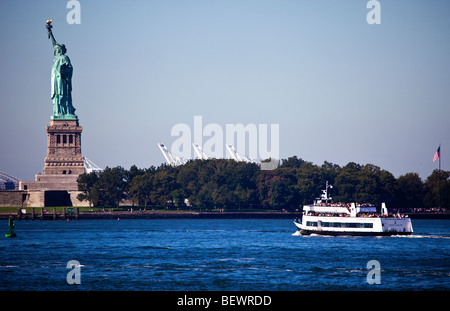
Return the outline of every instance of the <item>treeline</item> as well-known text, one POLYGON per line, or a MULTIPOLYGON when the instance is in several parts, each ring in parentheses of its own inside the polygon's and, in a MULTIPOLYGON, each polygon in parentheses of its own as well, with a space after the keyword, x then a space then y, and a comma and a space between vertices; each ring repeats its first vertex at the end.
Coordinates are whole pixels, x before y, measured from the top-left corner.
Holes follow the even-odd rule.
POLYGON ((129 199, 136 205, 147 207, 219 209, 229 210, 264 209, 294 210, 305 204, 311 203, 320 194, 327 180, 334 187, 329 191, 335 202, 346 202, 373 203, 378 206, 384 201, 389 207, 406 209, 435 208, 439 206, 446 209, 450 208, 450 171, 435 171, 423 182, 417 173, 408 173, 396 178, 389 172, 371 164, 361 165, 351 162, 342 167, 326 161, 320 166, 303 160, 294 156, 282 161, 281 165, 276 170, 261 170, 257 164, 253 164, 224 159, 200 160, 193 160, 184 165, 174 167, 164 164, 142 170, 133 165, 128 171, 121 167, 107 168, 99 173, 81 174, 78 179, 80 193, 78 199, 87 201, 94 206, 115 207, 124 199, 129 199))

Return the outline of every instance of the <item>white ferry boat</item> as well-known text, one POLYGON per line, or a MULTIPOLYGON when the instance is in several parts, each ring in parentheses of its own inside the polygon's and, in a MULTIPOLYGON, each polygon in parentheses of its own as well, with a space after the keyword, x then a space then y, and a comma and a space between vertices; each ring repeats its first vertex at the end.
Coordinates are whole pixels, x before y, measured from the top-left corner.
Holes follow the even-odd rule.
POLYGON ((399 214, 389 214, 385 204, 382 202, 381 211, 377 211, 376 207, 370 204, 358 204, 352 203, 348 204, 342 203, 333 203, 332 198, 328 196, 328 189, 333 187, 326 182, 326 189, 322 191, 321 197, 315 199, 313 204, 303 206, 303 213, 301 221, 295 218, 294 223, 302 235, 318 234, 321 235, 354 235, 358 236, 369 235, 379 236, 400 235, 411 235, 413 231, 411 219, 405 216, 399 214))

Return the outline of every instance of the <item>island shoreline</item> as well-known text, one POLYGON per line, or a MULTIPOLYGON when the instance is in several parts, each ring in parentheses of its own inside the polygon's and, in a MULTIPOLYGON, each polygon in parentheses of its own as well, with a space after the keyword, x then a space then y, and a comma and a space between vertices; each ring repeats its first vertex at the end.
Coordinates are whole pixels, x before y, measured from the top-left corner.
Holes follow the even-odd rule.
MULTIPOLYGON (((65 214, 60 213, 46 212, 42 215, 40 212, 33 215, 29 213, 23 214, 8 212, 0 212, 0 219, 7 219, 11 217, 18 220, 70 220, 74 219, 78 220, 95 219, 183 219, 293 219, 301 217, 301 212, 213 212, 172 211, 163 212, 157 211, 135 211, 104 211, 80 212, 77 214, 65 214)), ((450 213, 412 213, 404 215, 412 219, 450 219, 450 213)))

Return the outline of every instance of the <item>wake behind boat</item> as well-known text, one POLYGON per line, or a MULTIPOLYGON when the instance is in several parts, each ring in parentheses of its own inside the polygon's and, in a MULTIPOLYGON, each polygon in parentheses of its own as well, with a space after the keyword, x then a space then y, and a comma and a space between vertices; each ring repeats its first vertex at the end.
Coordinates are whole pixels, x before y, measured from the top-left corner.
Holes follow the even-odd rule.
POLYGON ((322 191, 321 197, 315 199, 313 204, 303 206, 303 211, 302 220, 297 219, 293 222, 302 235, 318 234, 323 235, 351 235, 362 236, 366 235, 379 236, 402 235, 411 235, 413 231, 411 220, 410 218, 397 214, 393 215, 388 213, 385 203, 383 203, 379 212, 376 207, 370 204, 340 203, 333 203, 332 198, 328 196, 328 188, 333 187, 326 182, 326 189, 322 191))

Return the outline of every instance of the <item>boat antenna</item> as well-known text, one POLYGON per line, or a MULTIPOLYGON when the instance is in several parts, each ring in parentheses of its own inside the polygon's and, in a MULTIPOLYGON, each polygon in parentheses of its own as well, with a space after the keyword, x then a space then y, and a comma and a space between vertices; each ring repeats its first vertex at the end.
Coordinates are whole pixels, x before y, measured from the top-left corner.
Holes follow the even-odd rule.
POLYGON ((333 186, 328 184, 328 181, 326 181, 326 186, 325 190, 321 190, 323 191, 322 199, 329 200, 333 199, 330 197, 328 197, 328 188, 332 189, 333 187, 333 186))

